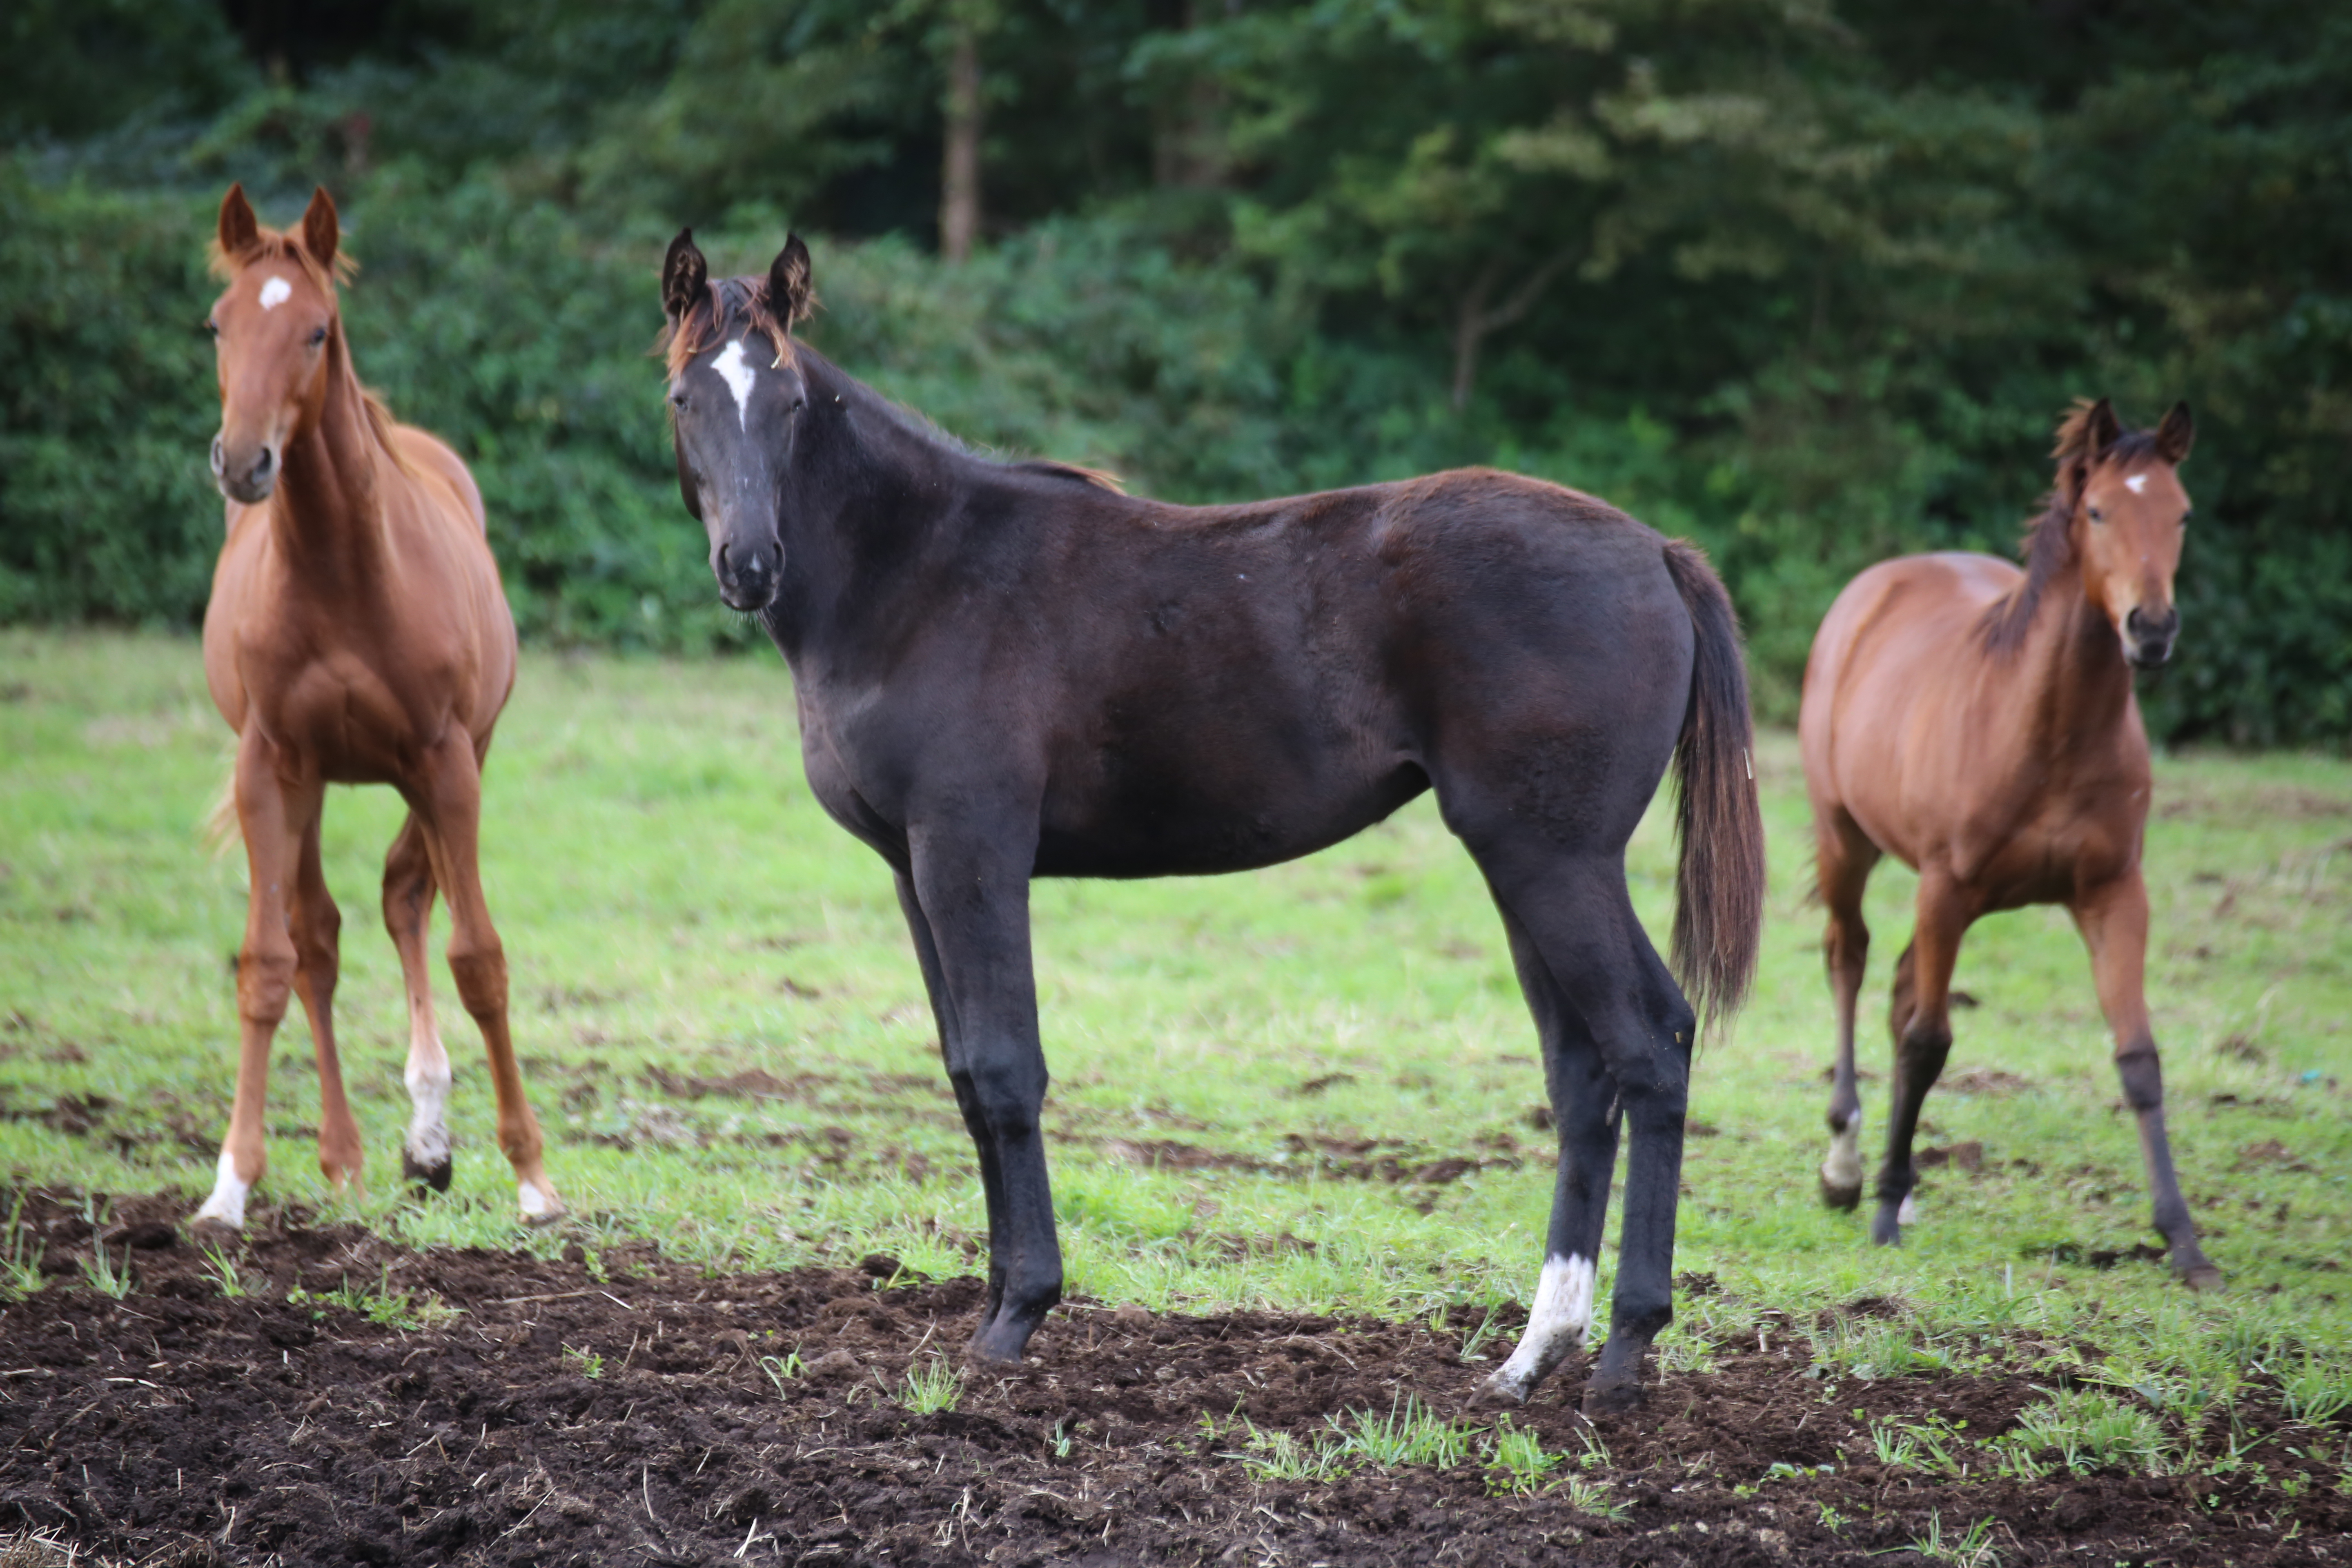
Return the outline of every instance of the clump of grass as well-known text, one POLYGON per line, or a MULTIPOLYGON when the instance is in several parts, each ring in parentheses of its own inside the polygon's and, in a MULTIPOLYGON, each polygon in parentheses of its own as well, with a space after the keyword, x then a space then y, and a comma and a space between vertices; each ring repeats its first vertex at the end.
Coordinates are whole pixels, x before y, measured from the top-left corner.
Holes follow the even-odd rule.
POLYGON ((1911 1549, 1931 1561, 1953 1563, 1958 1568, 1998 1568, 2000 1559, 1991 1543, 1993 1519, 1990 1516, 1979 1519, 1958 1540, 1946 1540, 1939 1510, 1931 1513, 1927 1534, 1909 1542, 1911 1549))
POLYGON ((1947 1352, 1926 1342, 1913 1324, 1904 1320, 1869 1320, 1847 1318, 1836 1321, 1825 1331, 1809 1331, 1815 1367, 1822 1375, 1846 1376, 1869 1381, 1950 1369, 1952 1357, 1947 1352))
POLYGON ((766 1353, 758 1358, 758 1363, 763 1373, 777 1389, 780 1396, 788 1396, 787 1384, 801 1377, 804 1366, 798 1352, 794 1350, 782 1357, 766 1353))
POLYGON ((590 1348, 563 1345, 561 1350, 563 1363, 588 1379, 600 1379, 604 1369, 604 1358, 598 1352, 590 1348))
POLYGON ((0 1250, 0 1294, 13 1300, 39 1291, 46 1282, 39 1267, 47 1248, 22 1222, 24 1198, 20 1194, 8 1216, 8 1235, 5 1250, 0 1250))
POLYGON ((124 1247, 122 1263, 119 1268, 113 1263, 111 1255, 103 1242, 93 1240, 91 1258, 83 1260, 82 1267, 86 1278, 92 1288, 117 1300, 124 1299, 130 1292, 132 1283, 130 1263, 130 1247, 124 1247))
POLYGON ((2000 1441, 2009 1450, 2028 1455, 2053 1455, 2059 1466, 2079 1472, 2112 1468, 2161 1476, 2172 1468, 2171 1446, 2155 1415, 2095 1388, 2061 1389, 2020 1413, 2018 1427, 2000 1441))
POLYGON ((1496 1427, 1486 1463, 1490 1493, 1530 1495, 1551 1484, 1566 1456, 1543 1448, 1538 1433, 1507 1424, 1496 1427))
POLYGON ((1223 1453, 1220 1457, 1239 1461, 1252 1479, 1262 1481, 1326 1481, 1345 1474, 1352 1468, 1351 1458, 1339 1445, 1319 1436, 1304 1441, 1288 1431, 1266 1431, 1244 1418, 1247 1434, 1245 1451, 1223 1453))
POLYGON ((2352 1366, 2318 1360, 2306 1349, 2300 1368, 2280 1378, 2282 1399, 2288 1413, 2297 1419, 2316 1426, 2330 1422, 2352 1407, 2352 1366))
POLYGON ((1708 1373, 1717 1369, 1712 1343, 1678 1321, 1671 1324, 1653 1341, 1656 1366, 1661 1373, 1708 1373))
POLYGON ((208 1246, 204 1248, 205 1271, 213 1282, 218 1294, 225 1299, 241 1299, 249 1293, 235 1261, 217 1247, 208 1246))
POLYGON ((1416 1464, 1446 1468, 1461 1463, 1468 1455, 1473 1429, 1439 1417, 1415 1396, 1408 1395, 1383 1417, 1360 1407, 1345 1421, 1334 1415, 1325 1419, 1338 1436, 1339 1450, 1385 1471, 1416 1464))
POLYGON ((338 1308, 359 1315, 380 1326, 405 1331, 439 1325, 459 1315, 460 1310, 450 1306, 433 1291, 419 1300, 404 1289, 395 1290, 389 1282, 389 1264, 385 1265, 375 1286, 353 1285, 346 1274, 334 1290, 320 1292, 296 1287, 289 1291, 286 1300, 290 1306, 311 1306, 313 1318, 323 1319, 327 1310, 338 1308))
POLYGON ((1561 1480, 1560 1488, 1570 1506, 1580 1511, 1613 1521, 1622 1520, 1628 1512, 1628 1506, 1611 1498, 1613 1482, 1570 1475, 1561 1480))
POLYGON ((1965 1475, 1969 1463, 1958 1455, 1965 1422, 1955 1425, 1939 1416, 1931 1416, 1921 1423, 1872 1422, 1871 1432, 1874 1453, 1882 1465, 1916 1468, 1928 1473, 1958 1478, 1965 1475))
POLYGON ((920 1368, 908 1370, 898 1403, 918 1415, 953 1410, 960 1402, 965 1388, 965 1375, 961 1371, 950 1366, 944 1358, 933 1355, 920 1368))

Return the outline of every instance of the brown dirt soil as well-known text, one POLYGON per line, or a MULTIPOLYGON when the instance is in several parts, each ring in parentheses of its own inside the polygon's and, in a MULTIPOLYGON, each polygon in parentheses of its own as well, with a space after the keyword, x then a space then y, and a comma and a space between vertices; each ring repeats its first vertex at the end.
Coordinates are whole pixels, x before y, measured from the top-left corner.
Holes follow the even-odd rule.
MULTIPOLYGON (((1239 1459, 1249 1423, 1309 1438, 1330 1415, 1417 1397, 1445 1412, 1462 1409, 1486 1367, 1462 1362, 1459 1335, 1410 1324, 1254 1312, 1188 1317, 1074 1303, 1050 1320, 1017 1376, 974 1378, 954 1409, 919 1415, 902 1405, 909 1370, 961 1345, 982 1289, 978 1280, 910 1281, 891 1263, 709 1279, 640 1246, 604 1257, 593 1279, 576 1243, 562 1261, 479 1250, 402 1253, 357 1227, 260 1209, 236 1257, 247 1295, 225 1298, 204 1256, 174 1231, 180 1199, 118 1199, 101 1239, 129 1262, 135 1288, 117 1301, 87 1282, 92 1237, 82 1201, 31 1193, 22 1211, 54 1282, 0 1311, 0 1531, 46 1529, 106 1561, 188 1564, 937 1563, 1714 1564, 1907 1562, 1936 1515, 1948 1542, 1990 1515, 2001 1563, 2256 1564, 2342 1562, 2352 1509, 2325 1468, 2288 1455, 2284 1426, 2257 1452, 2266 1480, 2081 1476, 1953 1482, 1870 1463, 1866 1415, 1964 1421, 1972 1436, 2002 1431, 2035 1393, 2022 1378, 1918 1377, 1824 1388, 1794 1327, 1719 1357, 1717 1372, 1664 1375, 1644 1411, 1599 1424, 1609 1462, 1581 1472, 1626 1507, 1617 1521, 1577 1510, 1564 1489, 1497 1497, 1476 1465, 1358 1471, 1324 1483, 1255 1481, 1239 1459), (433 1327, 390 1327, 322 1296, 346 1285, 425 1304, 433 1327), (1836 1466, 1834 1474, 1768 1479, 1773 1464, 1836 1466), (761 1359, 798 1353, 798 1375, 773 1379, 761 1359), (2307 1470, 2299 1498, 2279 1485, 2307 1470)), ((1552 1448, 1584 1453, 1571 1365, 1517 1419, 1552 1448)))

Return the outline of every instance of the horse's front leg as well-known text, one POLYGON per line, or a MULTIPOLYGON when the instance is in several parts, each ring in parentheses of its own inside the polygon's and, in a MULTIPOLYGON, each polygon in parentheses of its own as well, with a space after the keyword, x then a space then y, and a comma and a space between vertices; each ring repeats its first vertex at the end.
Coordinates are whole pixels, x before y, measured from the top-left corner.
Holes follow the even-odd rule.
POLYGON ((302 837, 321 808, 323 787, 314 780, 281 778, 279 752, 254 724, 241 739, 236 764, 234 797, 248 861, 248 919, 237 964, 240 1055, 230 1125, 219 1156, 215 1188, 193 1218, 195 1225, 241 1229, 249 1193, 261 1178, 267 1163, 265 1113, 270 1049, 294 991, 299 959, 289 924, 302 837))
POLYGON ((1063 1273, 1040 1122, 1048 1078, 1039 1036, 1028 919, 1029 879, 1035 853, 1034 816, 1022 830, 955 827, 909 832, 915 909, 931 941, 926 979, 934 984, 948 1071, 975 1143, 988 1200, 991 1243, 991 1287, 986 1312, 970 1348, 973 1360, 985 1363, 1015 1364, 1035 1329, 1062 1295, 1063 1273))
POLYGON ((1944 1068, 1952 1041, 1949 1016, 1949 989, 1961 938, 1974 915, 1961 889, 1941 869, 1923 868, 1916 905, 1916 922, 1912 944, 1897 965, 1895 1013, 1903 1014, 1907 964, 1909 1013, 1895 1028, 1895 1058, 1886 1153, 1877 1185, 1878 1205, 1872 1224, 1872 1240, 1877 1245, 1899 1245, 1916 1179, 1912 1148, 1925 1100, 1944 1068))
POLYGON ((2154 1226, 2168 1245, 2175 1271, 2191 1289, 2219 1289, 2222 1274, 2204 1255, 2172 1163, 2165 1123, 2160 1061, 2144 997, 2144 970, 2148 925, 2148 905, 2143 879, 2137 870, 2079 897, 2071 909, 2090 951, 2098 994, 2116 1042, 2116 1061, 2126 1103, 2135 1112, 2154 1206, 2154 1226))

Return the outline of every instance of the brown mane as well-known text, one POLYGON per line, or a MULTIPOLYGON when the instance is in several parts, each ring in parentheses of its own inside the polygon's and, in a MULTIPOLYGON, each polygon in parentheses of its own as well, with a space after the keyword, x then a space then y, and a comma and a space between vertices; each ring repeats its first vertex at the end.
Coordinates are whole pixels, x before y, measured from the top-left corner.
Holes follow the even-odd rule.
POLYGON ((2042 512, 2027 525, 2018 548, 2026 571, 2023 581, 1988 607, 1977 628, 1988 651, 2005 658, 2021 647, 2050 579, 2074 558, 2071 528, 2090 473, 2105 461, 2128 467, 2155 453, 2153 433, 2127 429, 2104 447, 2096 447, 2093 423, 2097 403, 2078 397, 2058 426, 2052 454, 2057 471, 2053 489, 2044 499, 2042 512))

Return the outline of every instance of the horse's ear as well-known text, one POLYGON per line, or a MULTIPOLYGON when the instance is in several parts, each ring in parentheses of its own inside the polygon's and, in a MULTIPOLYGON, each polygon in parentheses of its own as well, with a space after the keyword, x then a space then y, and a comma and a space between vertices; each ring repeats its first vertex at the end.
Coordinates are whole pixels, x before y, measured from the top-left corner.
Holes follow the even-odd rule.
POLYGON ((2102 396, 2086 412, 2084 423, 2084 442, 2082 457, 2086 466, 2095 465, 2101 455, 2119 438, 2122 433, 2121 424, 2108 399, 2102 396))
POLYGON ((322 184, 316 187, 302 219, 302 241, 305 250, 314 263, 331 277, 340 235, 338 214, 332 199, 322 184))
POLYGON ((2178 401, 2168 413, 2155 433, 2154 441, 2158 452, 2167 463, 2177 466, 2189 456, 2194 438, 2193 418, 2186 401, 2178 401))
POLYGON ((771 310, 789 328, 810 316, 814 305, 813 271, 809 250, 796 234, 789 234, 784 246, 772 264, 769 275, 769 300, 771 310))
POLYGON ((668 247, 662 270, 662 298, 666 314, 673 324, 680 322, 705 293, 709 277, 707 260, 693 241, 690 228, 682 228, 668 247))
POLYGON ((234 262, 258 240, 258 224, 252 205, 243 191, 241 182, 232 184, 222 203, 218 219, 217 242, 224 257, 234 262))

